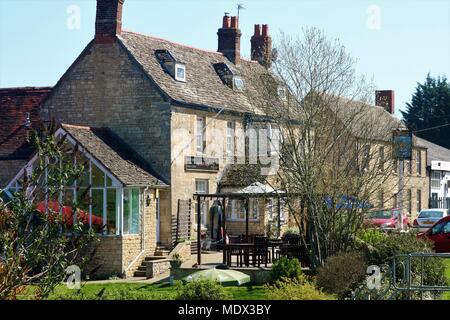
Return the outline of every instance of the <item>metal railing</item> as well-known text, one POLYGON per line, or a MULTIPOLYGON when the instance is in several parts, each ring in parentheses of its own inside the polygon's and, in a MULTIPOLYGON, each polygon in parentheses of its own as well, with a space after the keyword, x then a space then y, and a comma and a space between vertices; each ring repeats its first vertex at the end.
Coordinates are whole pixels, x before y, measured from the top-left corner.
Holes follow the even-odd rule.
POLYGON ((433 293, 437 294, 450 291, 450 286, 446 285, 431 285, 425 282, 425 275, 426 259, 450 259, 450 253, 411 253, 395 255, 392 259, 390 265, 385 265, 379 281, 385 285, 377 290, 368 290, 366 286, 361 286, 351 294, 353 300, 367 299, 388 300, 397 298, 406 299, 414 299, 418 298, 423 299, 426 292, 429 295, 433 293), (414 275, 412 271, 413 263, 415 268, 414 275))

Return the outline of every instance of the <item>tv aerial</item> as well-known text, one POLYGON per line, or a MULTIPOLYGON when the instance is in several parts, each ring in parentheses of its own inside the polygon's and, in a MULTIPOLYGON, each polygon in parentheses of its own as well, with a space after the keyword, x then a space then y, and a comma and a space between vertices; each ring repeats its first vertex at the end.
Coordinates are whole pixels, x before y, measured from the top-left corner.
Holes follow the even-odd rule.
POLYGON ((247 9, 242 5, 244 4, 240 3, 237 5, 237 16, 239 21, 240 10, 242 10, 247 9))

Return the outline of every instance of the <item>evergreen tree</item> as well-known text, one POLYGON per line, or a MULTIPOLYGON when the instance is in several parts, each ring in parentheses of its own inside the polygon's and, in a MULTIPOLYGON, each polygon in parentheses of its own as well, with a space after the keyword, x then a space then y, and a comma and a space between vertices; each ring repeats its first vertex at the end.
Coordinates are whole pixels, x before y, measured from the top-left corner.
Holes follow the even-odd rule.
POLYGON ((447 148, 450 148, 450 86, 445 76, 441 77, 433 78, 428 74, 424 83, 418 83, 416 90, 412 97, 411 103, 407 103, 407 107, 406 111, 402 111, 403 117, 408 128, 413 131, 418 131, 414 134, 422 138, 447 148), (420 130, 434 128, 429 130, 420 131, 420 130))

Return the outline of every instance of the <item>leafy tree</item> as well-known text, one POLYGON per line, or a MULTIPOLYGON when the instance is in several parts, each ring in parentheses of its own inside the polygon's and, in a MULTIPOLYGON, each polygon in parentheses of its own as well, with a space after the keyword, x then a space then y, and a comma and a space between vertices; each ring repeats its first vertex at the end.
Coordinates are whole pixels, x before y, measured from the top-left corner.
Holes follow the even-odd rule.
POLYGON ((410 130, 415 131, 417 136, 447 148, 450 148, 450 141, 448 137, 450 134, 450 125, 448 125, 450 120, 450 85, 447 81, 446 76, 434 78, 428 74, 424 83, 418 83, 416 90, 412 97, 411 103, 407 103, 407 107, 406 111, 402 111, 403 116, 407 126, 410 130), (423 130, 433 128, 432 130, 423 130))
MULTIPOLYGON (((74 224, 73 214, 67 215, 67 208, 64 212, 60 199, 65 186, 79 177, 85 171, 82 163, 75 166, 73 159, 79 153, 76 148, 69 148, 64 139, 56 139, 50 130, 40 136, 34 132, 33 137, 37 152, 37 160, 30 175, 25 174, 20 182, 21 188, 10 201, 0 201, 0 299, 14 299, 30 285, 35 286, 34 295, 38 300, 47 297, 59 283, 65 280, 67 267, 76 263, 81 269, 88 259, 88 255, 83 251, 95 238, 95 234, 85 223, 82 219, 77 219, 74 224)), ((78 214, 78 205, 75 201, 71 206, 70 212, 78 214)))

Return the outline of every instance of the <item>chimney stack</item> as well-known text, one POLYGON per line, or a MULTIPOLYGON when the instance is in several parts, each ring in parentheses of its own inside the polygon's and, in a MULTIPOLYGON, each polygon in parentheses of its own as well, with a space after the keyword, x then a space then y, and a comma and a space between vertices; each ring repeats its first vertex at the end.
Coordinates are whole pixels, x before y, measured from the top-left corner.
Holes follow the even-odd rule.
POLYGON ((259 63, 267 68, 270 68, 272 61, 272 40, 269 34, 269 29, 267 24, 263 24, 261 29, 261 25, 255 24, 254 34, 251 39, 251 59, 259 62, 259 63))
POLYGON ((97 7, 95 29, 95 42, 103 44, 112 43, 116 40, 116 35, 120 35, 122 30, 122 12, 123 8, 124 0, 97 0, 97 7))
POLYGON ((393 90, 377 90, 375 93, 375 104, 378 106, 385 108, 389 113, 394 114, 395 112, 395 94, 393 90))
POLYGON ((238 18, 235 16, 230 17, 226 15, 223 18, 223 22, 222 27, 218 31, 218 51, 224 54, 232 63, 236 64, 240 64, 240 44, 241 32, 239 26, 238 18))

